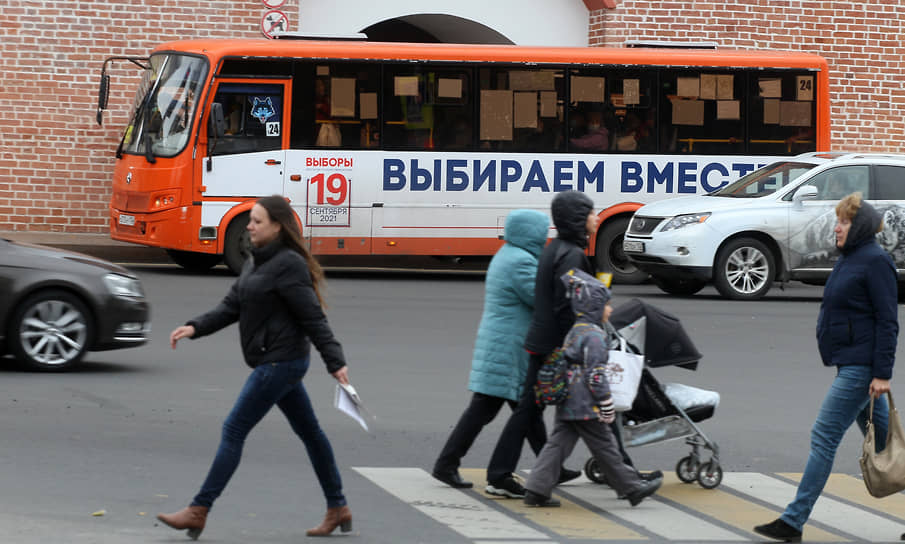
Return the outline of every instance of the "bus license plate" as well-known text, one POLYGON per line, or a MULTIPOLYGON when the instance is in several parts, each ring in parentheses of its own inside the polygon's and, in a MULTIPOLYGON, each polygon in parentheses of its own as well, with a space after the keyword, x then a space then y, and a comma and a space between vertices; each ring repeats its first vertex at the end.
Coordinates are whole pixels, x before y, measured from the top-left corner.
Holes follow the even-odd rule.
POLYGON ((623 240, 623 249, 625 252, 638 253, 644 253, 644 243, 640 241, 623 240))
POLYGON ((118 220, 119 224, 129 226, 135 226, 135 217, 132 215, 120 214, 118 220))

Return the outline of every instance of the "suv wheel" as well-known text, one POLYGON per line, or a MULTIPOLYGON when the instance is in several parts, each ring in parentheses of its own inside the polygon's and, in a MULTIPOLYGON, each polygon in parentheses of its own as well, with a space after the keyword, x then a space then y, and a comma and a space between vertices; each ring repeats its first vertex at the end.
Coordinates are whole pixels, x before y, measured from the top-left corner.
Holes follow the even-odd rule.
POLYGON ((773 254, 765 244, 755 238, 739 238, 728 243, 719 251, 714 272, 714 280, 715 286, 722 296, 730 299, 741 300, 754 300, 762 298, 771 288, 776 272, 773 254))
POLYGON ((23 302, 13 316, 10 326, 9 342, 13 353, 19 363, 32 370, 47 371, 60 371, 70 368, 79 362, 87 350, 93 331, 91 315, 87 307, 77 296, 64 291, 50 290, 34 294, 23 302))

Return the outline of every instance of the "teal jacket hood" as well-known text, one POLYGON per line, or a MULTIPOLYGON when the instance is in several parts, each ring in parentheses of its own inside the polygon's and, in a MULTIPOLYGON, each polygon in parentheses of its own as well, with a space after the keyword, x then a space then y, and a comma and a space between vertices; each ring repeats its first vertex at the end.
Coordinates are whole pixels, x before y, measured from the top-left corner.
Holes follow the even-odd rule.
POLYGON ((520 209, 510 212, 505 221, 504 236, 505 241, 527 251, 536 257, 540 255, 546 243, 549 231, 549 218, 543 213, 535 210, 520 209))

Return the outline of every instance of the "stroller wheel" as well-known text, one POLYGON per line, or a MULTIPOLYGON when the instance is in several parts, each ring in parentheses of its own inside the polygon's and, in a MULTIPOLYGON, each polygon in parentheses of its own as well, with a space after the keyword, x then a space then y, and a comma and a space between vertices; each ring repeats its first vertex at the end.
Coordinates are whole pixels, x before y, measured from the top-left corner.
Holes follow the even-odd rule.
POLYGON ((601 484, 607 484, 607 479, 600 469, 598 464, 595 458, 591 457, 586 463, 584 467, 584 471, 589 480, 601 484))
POLYGON ((699 464, 696 459, 689 455, 679 460, 676 467, 677 476, 683 483, 690 483, 695 481, 698 477, 699 464))
POLYGON ((697 474, 697 478, 699 485, 706 489, 712 489, 717 487, 721 483, 723 476, 723 471, 718 464, 711 460, 708 462, 701 465, 697 474))

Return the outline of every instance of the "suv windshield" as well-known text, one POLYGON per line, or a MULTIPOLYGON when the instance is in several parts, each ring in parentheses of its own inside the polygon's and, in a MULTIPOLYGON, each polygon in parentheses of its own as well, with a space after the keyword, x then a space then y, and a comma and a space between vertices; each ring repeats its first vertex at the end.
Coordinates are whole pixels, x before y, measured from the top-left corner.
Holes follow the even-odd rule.
POLYGON ((122 152, 147 155, 150 161, 156 156, 171 157, 180 152, 188 142, 200 89, 206 75, 207 65, 205 59, 178 54, 156 54, 150 58, 150 69, 145 72, 135 98, 131 120, 124 133, 121 145, 122 152))
POLYGON ((817 165, 809 163, 797 162, 778 162, 756 170, 746 175, 734 182, 708 195, 712 196, 738 198, 755 198, 769 195, 786 186, 794 180, 817 165))

